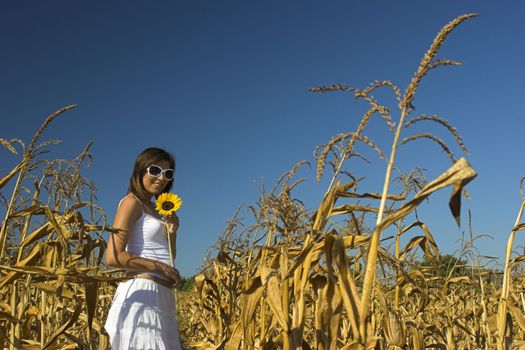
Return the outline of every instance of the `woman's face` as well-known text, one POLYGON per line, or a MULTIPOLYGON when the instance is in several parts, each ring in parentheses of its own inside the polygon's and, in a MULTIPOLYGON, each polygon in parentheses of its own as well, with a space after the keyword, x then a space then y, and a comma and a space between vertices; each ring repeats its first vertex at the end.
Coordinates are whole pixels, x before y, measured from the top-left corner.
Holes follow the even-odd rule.
MULTIPOLYGON (((163 173, 156 177, 151 175, 146 171, 142 179, 142 183, 147 192, 153 196, 161 193, 164 188, 165 188, 169 181, 165 177, 163 173)), ((167 169, 171 168, 170 166, 170 162, 166 160, 163 160, 153 163, 163 169, 167 169)))

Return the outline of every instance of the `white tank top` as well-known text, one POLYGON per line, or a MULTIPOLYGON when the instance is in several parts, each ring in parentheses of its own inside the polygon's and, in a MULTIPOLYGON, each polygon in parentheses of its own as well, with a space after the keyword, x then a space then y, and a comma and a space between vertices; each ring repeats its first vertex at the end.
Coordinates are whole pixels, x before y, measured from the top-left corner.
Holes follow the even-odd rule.
MULTIPOLYGON (((166 227, 162 220, 144 212, 141 204, 142 215, 136 222, 128 238, 126 250, 134 255, 162 262, 171 265, 166 227)), ((165 279, 165 276, 157 273, 147 272, 148 273, 165 279)), ((123 198, 118 205, 122 202, 123 198)))

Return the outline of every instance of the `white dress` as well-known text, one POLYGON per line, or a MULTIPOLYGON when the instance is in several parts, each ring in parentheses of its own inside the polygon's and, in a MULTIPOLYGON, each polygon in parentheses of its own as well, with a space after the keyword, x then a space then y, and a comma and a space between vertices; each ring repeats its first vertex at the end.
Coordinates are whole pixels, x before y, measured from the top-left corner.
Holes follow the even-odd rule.
MULTIPOLYGON (((104 328, 110 336, 112 350, 136 349, 147 350, 162 350, 181 349, 179 338, 179 332, 175 312, 175 295, 173 290, 148 279, 136 278, 120 283, 115 293, 104 328)), ((169 248, 164 223, 159 219, 143 212, 142 216, 138 219, 128 240, 126 250, 134 255, 164 262, 170 264, 169 248)))

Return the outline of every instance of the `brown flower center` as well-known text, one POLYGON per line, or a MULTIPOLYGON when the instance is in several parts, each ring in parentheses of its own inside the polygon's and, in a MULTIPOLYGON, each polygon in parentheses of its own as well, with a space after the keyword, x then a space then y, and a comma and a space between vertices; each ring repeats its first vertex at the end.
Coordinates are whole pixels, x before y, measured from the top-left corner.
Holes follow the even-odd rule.
POLYGON ((174 203, 170 202, 171 201, 167 201, 163 203, 162 204, 162 209, 166 211, 168 211, 174 208, 174 203))

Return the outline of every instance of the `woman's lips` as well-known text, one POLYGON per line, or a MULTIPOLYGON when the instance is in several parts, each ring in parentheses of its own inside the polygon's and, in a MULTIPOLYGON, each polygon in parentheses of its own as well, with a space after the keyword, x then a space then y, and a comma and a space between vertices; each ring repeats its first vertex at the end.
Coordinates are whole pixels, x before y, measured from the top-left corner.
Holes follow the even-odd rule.
POLYGON ((163 188, 163 184, 159 183, 154 183, 153 185, 154 187, 159 189, 163 188))

